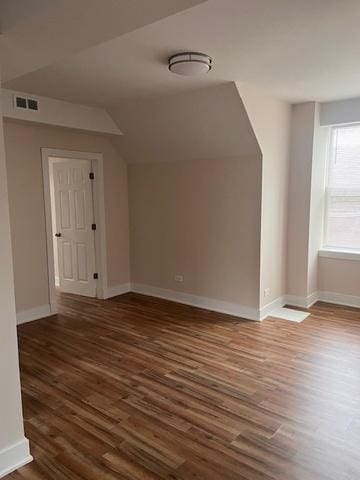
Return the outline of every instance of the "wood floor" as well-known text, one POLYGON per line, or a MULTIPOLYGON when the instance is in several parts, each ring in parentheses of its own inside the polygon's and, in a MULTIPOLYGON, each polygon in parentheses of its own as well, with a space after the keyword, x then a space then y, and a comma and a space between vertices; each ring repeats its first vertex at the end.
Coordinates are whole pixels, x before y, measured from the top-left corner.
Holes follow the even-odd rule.
POLYGON ((26 434, 29 438, 35 461, 5 478, 20 480, 77 480, 81 479, 172 480, 360 480, 360 310, 343 308, 320 303, 311 309, 312 315, 300 324, 270 318, 260 324, 135 294, 127 294, 108 301, 92 300, 68 295, 61 298, 59 316, 19 326, 22 384, 26 434))

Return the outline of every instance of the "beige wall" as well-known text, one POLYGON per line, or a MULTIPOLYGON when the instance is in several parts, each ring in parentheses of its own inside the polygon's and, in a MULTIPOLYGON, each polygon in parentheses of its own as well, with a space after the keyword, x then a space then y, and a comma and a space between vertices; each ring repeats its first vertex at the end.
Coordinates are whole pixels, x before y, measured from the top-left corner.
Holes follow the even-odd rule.
POLYGON ((328 258, 319 258, 318 253, 322 246, 323 233, 327 147, 329 139, 329 128, 320 126, 320 106, 314 102, 310 102, 293 106, 292 115, 291 172, 290 174, 289 199, 288 270, 288 294, 306 298, 311 302, 312 295, 319 291, 325 291, 353 295, 358 289, 353 284, 358 263, 328 258))
MULTIPOLYGON (((16 321, 14 291, 13 272, 11 246, 7 186, 2 119, 0 114, 0 243, 0 369, 0 475, 12 465, 7 463, 7 457, 2 451, 22 441, 24 437, 20 391, 17 339, 16 334, 16 321)), ((12 464, 23 459, 14 457, 12 464)))
MULTIPOLYGON (((133 125, 125 151, 131 150, 130 182, 132 282, 163 288, 256 308, 260 308, 286 294, 306 297, 317 289, 350 294, 354 289, 336 288, 335 259, 325 259, 318 264, 317 253, 321 243, 324 153, 324 131, 318 128, 318 112, 315 102, 292 107, 291 170, 288 177, 290 108, 287 104, 248 87, 236 88, 231 84, 206 90, 196 101, 197 93, 183 94, 172 102, 173 107, 166 130, 173 140, 182 130, 185 158, 180 161, 178 150, 169 161, 162 161, 171 151, 171 140, 162 151, 162 129, 166 124, 166 111, 162 102, 149 101, 154 113, 142 119, 140 145, 133 125), (201 153, 214 153, 209 159, 191 158, 193 150, 187 142, 186 132, 198 133, 203 144, 209 136, 213 139, 219 125, 217 116, 221 118, 222 126, 219 132, 219 145, 224 146, 225 156, 216 156, 220 151, 209 149, 201 153), (188 108, 196 102, 198 114, 192 119, 188 116, 186 129, 182 129, 188 108), (150 142, 152 118, 162 118, 150 142), (216 108, 206 109, 203 125, 201 106, 213 102, 216 108), (220 105, 231 106, 229 118, 218 109, 220 105), (228 121, 233 127, 228 131, 231 147, 225 149, 228 121), (173 281, 176 274, 185 275, 183 284, 173 281), (141 155, 149 146, 148 157, 141 163, 141 155), (240 154, 243 137, 245 155, 240 154), (264 296, 265 289, 270 289, 270 295, 264 296)), ((110 138, 57 128, 5 121, 5 141, 7 157, 17 310, 22 311, 48 304, 48 288, 45 229, 40 148, 45 147, 104 153, 105 193, 109 287, 130 282, 128 223, 127 168, 110 138)), ((356 267, 350 267, 347 283, 351 285, 356 267)))
POLYGON ((132 282, 149 285, 257 308, 259 295, 261 164, 259 157, 243 158, 144 164, 133 164, 129 169, 131 256, 132 282), (178 274, 184 275, 184 283, 175 282, 173 277, 178 274))
POLYGON ((261 256, 260 279, 260 308, 286 294, 287 260, 287 236, 288 202, 289 151, 290 135, 290 105, 249 86, 240 86, 239 91, 262 152, 262 202, 261 225, 261 256))
POLYGON ((314 126, 316 107, 314 101, 302 104, 293 105, 292 110, 289 189, 288 243, 287 291, 291 295, 308 297, 308 273, 309 229, 311 189, 311 178, 314 142, 314 126))
POLYGON ((108 283, 108 287, 129 282, 128 194, 127 189, 127 167, 112 143, 109 137, 78 132, 66 129, 6 121, 4 129, 9 188, 10 213, 14 262, 16 306, 18 312, 49 304, 44 205, 41 150, 42 147, 104 153, 104 178, 106 225, 108 283))
POLYGON ((318 273, 319 289, 320 291, 337 293, 347 295, 351 295, 360 297, 360 261, 352 260, 339 259, 320 257, 319 260, 319 269, 318 273))
POLYGON ((260 249, 261 167, 260 150, 235 83, 230 83, 160 98, 149 99, 133 104, 125 104, 112 113, 125 135, 118 141, 129 164, 129 187, 131 254, 131 276, 134 283, 171 290, 258 309, 260 249), (184 283, 174 282, 175 275, 184 275, 184 283))
POLYGON ((235 83, 229 82, 224 84, 176 94, 147 99, 141 99, 124 103, 117 109, 111 112, 124 135, 116 138, 127 163, 165 162, 207 159, 234 158, 240 156, 250 156, 260 152, 253 132, 237 89, 235 83))

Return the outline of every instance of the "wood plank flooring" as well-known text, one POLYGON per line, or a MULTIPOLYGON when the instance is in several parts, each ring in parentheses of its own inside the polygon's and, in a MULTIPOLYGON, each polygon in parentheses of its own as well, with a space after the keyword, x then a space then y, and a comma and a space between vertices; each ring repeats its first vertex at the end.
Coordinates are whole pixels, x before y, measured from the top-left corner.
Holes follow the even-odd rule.
POLYGON ((60 315, 19 326, 19 334, 22 387, 26 434, 30 440, 34 462, 7 477, 14 480, 116 480, 347 480, 360 480, 360 310, 319 303, 311 309, 312 315, 301 324, 270 318, 260 324, 135 294, 127 294, 111 300, 101 301, 66 295, 60 298, 60 315))

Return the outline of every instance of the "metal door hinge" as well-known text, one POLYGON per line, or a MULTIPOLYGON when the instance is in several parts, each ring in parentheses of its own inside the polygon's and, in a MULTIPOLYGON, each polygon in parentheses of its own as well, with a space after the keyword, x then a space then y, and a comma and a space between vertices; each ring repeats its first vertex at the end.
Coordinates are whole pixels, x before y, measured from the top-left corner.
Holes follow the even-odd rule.
POLYGON ((90 180, 93 180, 94 178, 94 173, 92 172, 90 172, 89 175, 90 180))
POLYGON ((98 273, 94 273, 93 276, 94 279, 98 279, 98 273))
POLYGON ((91 230, 96 230, 97 228, 96 224, 94 223, 93 223, 91 228, 93 229, 91 230))

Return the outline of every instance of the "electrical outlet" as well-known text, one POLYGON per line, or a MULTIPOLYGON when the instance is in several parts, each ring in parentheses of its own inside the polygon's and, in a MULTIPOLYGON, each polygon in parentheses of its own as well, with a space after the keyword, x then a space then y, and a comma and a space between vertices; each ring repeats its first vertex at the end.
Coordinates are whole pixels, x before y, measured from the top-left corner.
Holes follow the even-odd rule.
POLYGON ((184 278, 183 279, 183 275, 175 275, 174 280, 177 282, 183 282, 184 278))
POLYGON ((268 297, 270 294, 270 288, 266 288, 264 291, 264 297, 268 297))

